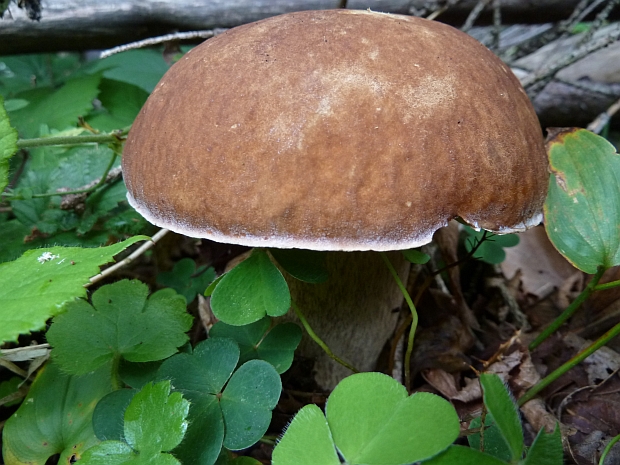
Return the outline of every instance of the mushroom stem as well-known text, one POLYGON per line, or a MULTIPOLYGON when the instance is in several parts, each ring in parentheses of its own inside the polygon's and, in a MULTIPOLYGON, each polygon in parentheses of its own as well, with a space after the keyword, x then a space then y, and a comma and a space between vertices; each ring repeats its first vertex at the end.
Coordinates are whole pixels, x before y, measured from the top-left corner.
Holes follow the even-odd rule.
MULTIPOLYGON (((292 299, 303 311, 307 321, 333 353, 361 371, 370 371, 375 369, 380 354, 385 344, 392 335, 397 322, 398 312, 403 300, 403 295, 392 275, 378 252, 329 252, 325 262, 331 277, 327 282, 319 284, 308 284, 287 276, 292 299)), ((304 336, 298 352, 303 356, 314 359, 315 380, 320 387, 327 390, 333 389, 340 380, 351 374, 350 370, 331 359, 310 337, 304 336)), ((406 279, 410 266, 400 252, 386 252, 387 256, 401 282, 406 279)))

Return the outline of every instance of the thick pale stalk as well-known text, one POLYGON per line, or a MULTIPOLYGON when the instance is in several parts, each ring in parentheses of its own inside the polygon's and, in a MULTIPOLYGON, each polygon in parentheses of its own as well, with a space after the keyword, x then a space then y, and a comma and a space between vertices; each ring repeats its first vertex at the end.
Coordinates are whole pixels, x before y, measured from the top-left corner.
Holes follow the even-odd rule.
MULTIPOLYGON (((337 356, 348 362, 360 371, 372 371, 385 344, 393 333, 403 298, 402 294, 379 254, 374 252, 330 252, 327 257, 327 264, 331 278, 324 284, 309 284, 287 277, 292 297, 301 309, 315 332, 337 356)), ((350 370, 334 361, 313 341, 305 334, 298 352, 303 356, 315 359, 315 381, 324 389, 333 389, 340 380, 351 374, 350 370)), ((388 252, 388 256, 401 279, 406 282, 410 265, 399 252, 388 252)))

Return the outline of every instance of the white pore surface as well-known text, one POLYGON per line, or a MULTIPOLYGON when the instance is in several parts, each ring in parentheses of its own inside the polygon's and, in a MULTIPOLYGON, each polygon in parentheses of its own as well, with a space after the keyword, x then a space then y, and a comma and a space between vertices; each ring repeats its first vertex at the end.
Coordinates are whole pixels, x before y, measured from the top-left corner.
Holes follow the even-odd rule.
MULTIPOLYGON (((379 237, 358 238, 350 239, 320 237, 302 238, 278 234, 263 236, 247 234, 232 235, 224 234, 214 229, 205 229, 197 228, 172 215, 167 215, 157 211, 150 206, 138 201, 128 192, 127 197, 129 204, 148 221, 155 225, 189 237, 202 238, 221 243, 240 245, 251 247, 294 248, 321 251, 380 251, 403 250, 414 248, 430 243, 435 232, 448 224, 448 219, 439 222, 423 230, 413 232, 408 236, 399 241, 389 240, 379 237)), ((542 222, 543 216, 541 212, 537 212, 534 216, 526 221, 510 227, 503 227, 492 233, 503 234, 521 232, 542 222)), ((463 219, 476 229, 481 229, 475 222, 470 222, 465 218, 463 219)))

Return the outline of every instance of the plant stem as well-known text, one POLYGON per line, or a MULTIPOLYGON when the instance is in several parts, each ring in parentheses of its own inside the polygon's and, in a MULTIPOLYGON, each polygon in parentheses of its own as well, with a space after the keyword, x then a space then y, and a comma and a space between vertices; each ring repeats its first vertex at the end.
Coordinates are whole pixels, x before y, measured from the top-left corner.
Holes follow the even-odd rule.
POLYGON ((546 339, 563 325, 575 312, 581 305, 596 289, 597 285, 605 270, 605 267, 599 266, 596 273, 583 291, 579 295, 562 313, 559 317, 555 320, 542 332, 538 336, 529 346, 529 351, 533 350, 541 344, 546 339))
POLYGON ((615 281, 596 285, 594 288, 595 291, 611 289, 611 288, 618 287, 620 286, 620 280, 615 281))
POLYGON ((304 327, 309 336, 319 345, 328 356, 338 363, 344 366, 350 370, 355 373, 360 373, 357 369, 347 362, 341 359, 333 353, 331 349, 320 338, 313 330, 305 317, 295 302, 291 301, 291 305, 297 316, 304 327))
POLYGON ((418 323, 418 315, 414 304, 405 286, 401 280, 386 254, 384 252, 380 252, 381 257, 392 275, 397 285, 401 291, 410 309, 412 318, 411 327, 408 338, 408 342, 405 357, 405 386, 409 392, 410 391, 411 381, 411 368, 410 366, 411 356, 413 349, 414 338, 418 323))
POLYGON ((122 141, 123 137, 128 133, 128 129, 124 129, 122 130, 114 131, 110 133, 81 136, 57 136, 27 139, 21 139, 17 141, 17 147, 21 149, 59 145, 77 145, 93 143, 114 143, 122 141))
POLYGON ((599 461, 599 465, 604 465, 604 462, 607 455, 614 445, 614 444, 620 440, 620 435, 617 435, 608 443, 603 452, 601 456, 599 461))
POLYGON ((591 355, 601 347, 605 345, 620 333, 620 323, 619 323, 603 335, 588 347, 580 352, 568 361, 566 362, 540 381, 529 390, 518 401, 518 405, 520 406, 530 400, 539 392, 568 371, 591 355))

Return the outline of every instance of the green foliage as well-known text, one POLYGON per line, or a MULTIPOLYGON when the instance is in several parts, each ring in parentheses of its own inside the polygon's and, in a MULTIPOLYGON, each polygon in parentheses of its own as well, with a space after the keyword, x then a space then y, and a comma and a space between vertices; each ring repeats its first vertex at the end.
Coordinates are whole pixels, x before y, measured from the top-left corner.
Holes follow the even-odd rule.
POLYGON ((546 433, 542 428, 539 432, 535 440, 530 448, 527 456, 522 465, 552 465, 556 464, 561 465, 563 462, 563 454, 562 439, 560 429, 558 425, 556 425, 555 430, 551 433, 546 433))
POLYGON ((349 377, 339 383, 328 399, 325 417, 316 406, 306 406, 299 412, 274 450, 272 464, 283 465, 322 463, 326 465, 339 464, 336 448, 348 464, 390 465, 407 464, 429 458, 444 450, 457 438, 459 431, 459 420, 452 406, 445 400, 432 394, 420 393, 409 396, 403 386, 388 376, 377 373, 361 373, 349 377))
POLYGON ((184 296, 188 304, 192 302, 198 293, 203 293, 208 286, 215 278, 215 272, 212 267, 202 266, 197 268, 195 262, 190 258, 183 258, 175 264, 172 271, 159 273, 157 277, 157 282, 162 285, 170 287, 174 289, 180 294, 184 296))
POLYGON ((154 89, 156 84, 168 69, 168 65, 164 60, 161 54, 154 50, 141 49, 123 52, 95 62, 89 68, 89 72, 94 73, 103 72, 103 76, 109 79, 133 85, 139 87, 149 94, 154 89))
POLYGON ((137 464, 163 465, 181 464, 171 454, 165 453, 175 448, 181 442, 187 428, 187 416, 190 404, 177 392, 170 394, 170 384, 167 380, 154 385, 150 383, 144 386, 141 391, 134 395, 124 413, 124 429, 123 440, 107 440, 87 450, 83 455, 80 462, 86 465, 137 464))
POLYGON ((217 322, 210 330, 210 337, 227 337, 236 341, 240 349, 239 365, 249 360, 260 359, 269 362, 280 375, 291 367, 295 350, 301 341, 302 333, 300 327, 293 323, 283 323, 272 326, 270 317, 265 317, 254 323, 240 327, 228 325, 222 322, 217 322))
POLYGON ((0 95, 0 192, 2 192, 8 184, 9 160, 15 153, 17 150, 17 131, 11 126, 8 115, 4 108, 4 101, 0 95))
POLYGON ((228 324, 238 326, 252 323, 267 315, 276 317, 285 314, 290 306, 290 294, 287 283, 279 270, 272 262, 265 249, 254 249, 250 257, 245 260, 223 276, 216 286, 212 293, 211 304, 213 312, 218 319, 228 324))
MULTIPOLYGON (((8 380, 0 382, 0 401, 4 398, 17 392, 22 381, 19 377, 13 377, 8 380)), ((16 400, 3 403, 0 402, 0 406, 10 406, 18 404, 21 400, 16 400)))
POLYGON ((411 249, 407 250, 403 250, 402 252, 405 258, 410 262, 414 264, 426 264, 430 259, 429 255, 417 249, 411 249))
POLYGON ((86 290, 83 286, 88 282, 89 278, 99 273, 99 266, 112 261, 114 256, 135 242, 148 238, 144 236, 135 236, 130 239, 110 246, 97 248, 78 248, 56 247, 26 251, 19 259, 11 262, 0 264, 0 322, 0 341, 14 341, 18 335, 41 329, 47 319, 61 312, 63 303, 74 298, 85 296, 86 290))
POLYGON ((120 389, 109 393, 98 402, 93 413, 92 423, 94 434, 102 441, 110 440, 123 441, 125 437, 124 434, 124 415, 127 408, 138 391, 137 389, 120 389))
POLYGON ((329 277, 327 269, 325 267, 325 252, 321 252, 301 249, 270 249, 270 253, 282 268, 293 277, 302 281, 310 283, 318 283, 325 282, 329 277))
POLYGON ((251 360, 242 365, 235 371, 239 357, 239 348, 233 340, 226 338, 212 338, 198 344, 192 354, 178 354, 165 361, 160 368, 157 378, 171 380, 174 390, 180 392, 190 401, 189 425, 185 439, 173 453, 184 463, 201 464, 214 464, 223 446, 232 450, 243 449, 255 443, 265 433, 271 418, 271 411, 278 401, 281 389, 280 379, 276 371, 269 363, 259 360, 251 360))
POLYGON ((26 398, 14 416, 8 419, 3 430, 3 457, 6 465, 44 465, 49 457, 55 454, 60 454, 59 463, 70 463, 71 456, 79 458, 84 451, 98 442, 93 432, 91 421, 93 410, 98 400, 112 390, 108 370, 98 370, 81 377, 64 375, 54 363, 48 363, 39 373, 26 398))
POLYGON ((124 280, 99 288, 92 296, 92 306, 83 299, 67 303, 65 313, 56 317, 47 334, 48 342, 53 346, 52 357, 64 371, 73 374, 82 374, 87 373, 109 362, 122 358, 135 362, 147 362, 165 359, 175 353, 189 339, 185 333, 191 328, 192 318, 185 310, 186 303, 184 298, 171 289, 164 289, 153 294, 147 299, 149 291, 146 285, 136 280, 124 280))
POLYGON ((594 274, 599 266, 609 268, 620 264, 620 235, 617 228, 620 223, 620 157, 613 146, 603 138, 584 129, 574 128, 560 131, 552 136, 548 145, 551 172, 548 195, 544 208, 546 231, 553 244, 574 266, 587 273, 594 274))
POLYGON ((519 238, 517 234, 497 235, 489 235, 488 231, 485 238, 485 231, 476 231, 470 227, 464 224, 464 230, 466 234, 465 247, 469 253, 478 243, 484 239, 474 254, 473 257, 490 264, 498 264, 504 261, 506 256, 504 248, 516 246, 519 242, 519 238))
MULTIPOLYGON (((488 454, 505 461, 510 461, 512 454, 510 449, 491 413, 487 412, 485 419, 485 425, 483 443, 481 443, 481 433, 469 434, 468 439, 469 445, 474 449, 482 450, 488 454)), ((481 424, 481 417, 475 417, 470 423, 469 430, 480 428, 481 424)))

